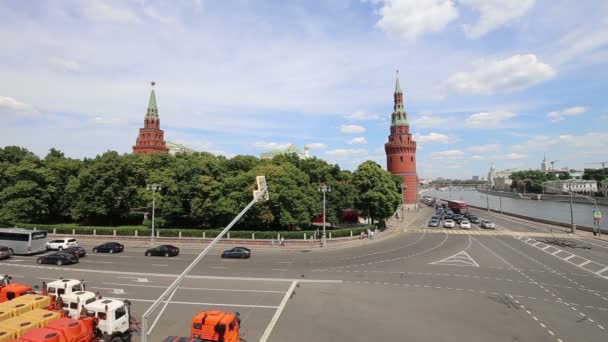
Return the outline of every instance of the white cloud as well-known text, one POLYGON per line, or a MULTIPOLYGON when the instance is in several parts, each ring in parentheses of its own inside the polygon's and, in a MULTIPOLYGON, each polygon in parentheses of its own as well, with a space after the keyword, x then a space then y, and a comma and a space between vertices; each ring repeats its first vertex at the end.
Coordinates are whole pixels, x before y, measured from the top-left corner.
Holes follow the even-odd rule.
POLYGON ((558 139, 545 136, 537 136, 527 141, 519 144, 517 144, 512 146, 512 149, 516 151, 540 150, 548 150, 552 146, 559 143, 558 139))
POLYGON ((608 150, 606 148, 608 145, 608 133, 591 132, 581 135, 561 135, 558 137, 559 141, 557 142, 561 145, 564 145, 575 148, 580 151, 584 150, 585 152, 596 151, 601 151, 601 154, 606 155, 608 154, 608 150))
POLYGON ((28 104, 20 102, 10 97, 0 96, 0 113, 6 113, 16 115, 21 115, 25 116, 32 115, 37 115, 38 111, 32 106, 28 104))
MULTIPOLYGON (((583 27, 568 34, 562 39, 559 42, 556 55, 555 55, 557 64, 559 65, 584 57, 590 56, 596 51, 607 45, 608 45, 608 30, 605 26, 601 28, 597 27, 583 27)), ((576 61, 580 63, 580 59, 576 61)))
POLYGON ((474 25, 463 25, 463 29, 469 38, 478 38, 495 29, 506 24, 523 15, 534 5, 535 0, 459 0, 459 3, 470 7, 479 12, 480 16, 479 21, 474 25))
POLYGON ((587 110, 587 108, 579 106, 575 107, 573 107, 558 111, 554 111, 547 114, 547 118, 549 118, 552 122, 556 122, 565 120, 567 115, 568 116, 575 116, 584 114, 587 110))
POLYGON ((449 136, 444 134, 437 133, 431 132, 430 134, 426 135, 416 135, 415 134, 414 139, 417 143, 426 144, 442 144, 450 142, 451 140, 449 136))
POLYGON ((525 154, 515 153, 511 153, 503 156, 504 159, 513 160, 523 159, 527 158, 527 155, 525 154))
POLYGON ((438 32, 444 29, 449 23, 457 18, 459 14, 452 0, 371 0, 372 3, 383 3, 378 12, 382 18, 377 22, 377 26, 381 29, 388 35, 397 39, 412 40, 422 34, 429 32, 438 32))
POLYGON ((98 116, 93 119, 94 124, 109 125, 113 125, 126 124, 127 122, 126 120, 119 118, 114 118, 102 117, 98 116))
POLYGON ((335 150, 330 150, 326 151, 326 155, 334 158, 335 159, 342 160, 356 158, 364 157, 368 155, 368 151, 365 149, 333 149, 335 150))
POLYGON ((379 115, 367 113, 362 111, 357 111, 345 116, 346 119, 354 121, 361 121, 376 120, 380 119, 379 115))
POLYGON ((356 133, 363 133, 367 130, 365 128, 359 125, 343 125, 340 127, 340 131, 343 133, 355 134, 356 133))
POLYGON ((515 55, 506 59, 491 61, 481 61, 473 63, 473 70, 468 72, 459 72, 451 76, 444 84, 445 87, 459 93, 476 95, 481 94, 486 95, 490 95, 498 92, 507 91, 519 90, 549 79, 555 76, 556 72, 550 65, 540 62, 534 53, 525 55, 515 55))
POLYGON ((63 58, 57 57, 50 57, 48 60, 49 64, 54 67, 63 71, 73 72, 77 72, 80 70, 80 66, 77 62, 63 58))
POLYGON ((351 139, 349 142, 349 144, 366 144, 367 142, 366 138, 364 137, 358 137, 351 139))
POLYGON ((267 150, 272 150, 279 149, 277 150, 287 149, 291 144, 292 143, 287 143, 267 142, 257 142, 253 145, 257 148, 267 150))
POLYGON ((322 143, 315 142, 317 143, 313 143, 305 144, 311 149, 324 149, 328 146, 326 144, 322 143))
POLYGON ((485 158, 479 155, 474 155, 470 158, 473 160, 484 160, 485 158))
POLYGON ((514 117, 518 115, 508 111, 495 111, 493 112, 488 112, 476 113, 469 116, 465 121, 465 126, 473 128, 499 128, 504 126, 503 122, 514 117))
POLYGON ((446 150, 448 151, 432 152, 431 154, 431 158, 434 159, 458 159, 462 158, 465 154, 463 151, 457 150, 446 150))
POLYGON ((422 128, 434 127, 445 124, 450 120, 448 118, 436 117, 428 115, 426 115, 420 117, 413 120, 412 121, 412 126, 422 128))
POLYGON ((116 22, 135 23, 140 21, 137 15, 130 9, 123 6, 114 6, 113 4, 109 4, 107 0, 88 0, 82 2, 82 11, 87 17, 93 20, 109 21, 116 22))
POLYGON ((500 146, 501 145, 495 144, 485 144, 487 145, 482 145, 474 146, 467 148, 468 151, 477 152, 488 152, 497 150, 500 146))

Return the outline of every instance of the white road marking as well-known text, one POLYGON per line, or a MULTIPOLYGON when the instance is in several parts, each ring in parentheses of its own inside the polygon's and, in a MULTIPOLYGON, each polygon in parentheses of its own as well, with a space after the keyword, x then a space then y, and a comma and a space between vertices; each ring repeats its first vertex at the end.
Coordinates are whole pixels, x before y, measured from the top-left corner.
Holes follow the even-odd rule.
MULTIPOLYGON (((180 285, 179 290, 192 290, 209 291, 232 292, 240 292, 263 293, 279 293, 283 294, 285 291, 267 290, 260 290, 238 289, 211 288, 184 287, 180 285)), ((143 285, 135 284, 113 283, 105 283, 101 283, 105 285, 128 286, 146 288, 159 288, 166 289, 168 286, 158 285, 143 285)))
POLYGON ((153 266, 164 267, 168 267, 168 265, 164 264, 150 264, 153 266))
POLYGON ((441 260, 435 262, 429 263, 432 265, 440 265, 461 266, 465 266, 480 267, 478 263, 474 260, 472 258, 469 254, 464 251, 460 252, 456 254, 441 260))
POLYGON ((111 294, 125 294, 125 293, 124 289, 117 288, 113 288, 97 287, 91 286, 91 288, 97 289, 108 290, 112 290, 111 294))
POLYGON ((270 269, 273 271, 286 271, 289 269, 270 269))
MULTIPOLYGON (((239 307, 258 308, 273 309, 277 309, 279 306, 256 305, 244 304, 237 304, 215 303, 191 302, 176 301, 172 301, 168 304, 192 305, 217 307, 219 306, 232 307, 239 307)), ((111 299, 123 300, 128 299, 129 301, 142 302, 147 302, 152 303, 156 301, 152 299, 137 299, 127 298, 109 297, 105 297, 111 299)))
POLYGON ((274 315, 261 338, 260 337, 260 342, 266 342, 270 335, 273 329, 289 299, 294 290, 298 283, 298 281, 292 281, 291 285, 282 300, 274 315))
POLYGON ((208 268, 217 269, 226 269, 227 267, 216 266, 212 266, 208 268))
POLYGON ((118 277, 116 278, 123 279, 131 279, 136 281, 137 282, 144 282, 146 283, 150 281, 146 278, 129 277, 118 277))

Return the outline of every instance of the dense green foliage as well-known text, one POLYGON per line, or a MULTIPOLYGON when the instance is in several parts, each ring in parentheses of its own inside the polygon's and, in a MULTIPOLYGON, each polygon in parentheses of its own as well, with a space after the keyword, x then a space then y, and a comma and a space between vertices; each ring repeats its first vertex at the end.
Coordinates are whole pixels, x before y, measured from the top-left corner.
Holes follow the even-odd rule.
POLYGON ((322 196, 317 189, 323 182, 331 187, 331 192, 327 193, 327 222, 338 222, 342 210, 357 208, 377 219, 389 217, 399 204, 399 190, 392 175, 372 162, 363 163, 354 174, 316 158, 299 160, 295 155, 282 155, 268 161, 251 156, 237 156, 231 159, 206 153, 180 154, 175 156, 159 154, 145 155, 120 154, 110 151, 91 159, 78 160, 67 158, 59 151, 52 149, 43 160, 24 148, 10 146, 0 149, 0 224, 77 222, 82 225, 134 225, 149 224, 149 220, 143 221, 144 213, 151 212, 152 192, 146 188, 148 184, 157 183, 163 187, 156 195, 156 211, 157 227, 183 227, 213 229, 225 226, 251 201, 256 175, 266 175, 271 200, 257 204, 241 219, 235 228, 249 230, 282 230, 297 227, 309 227, 313 217, 322 214, 322 196))
POLYGON ((558 180, 557 176, 552 173, 547 173, 540 171, 529 170, 527 171, 523 171, 513 172, 510 177, 513 181, 511 185, 512 189, 516 188, 517 190, 521 192, 542 193, 543 190, 542 183, 548 181, 553 181, 558 180))
POLYGON ((601 168, 599 169, 585 169, 584 172, 583 179, 590 180, 595 180, 598 182, 600 182, 605 179, 608 179, 608 168, 601 168))

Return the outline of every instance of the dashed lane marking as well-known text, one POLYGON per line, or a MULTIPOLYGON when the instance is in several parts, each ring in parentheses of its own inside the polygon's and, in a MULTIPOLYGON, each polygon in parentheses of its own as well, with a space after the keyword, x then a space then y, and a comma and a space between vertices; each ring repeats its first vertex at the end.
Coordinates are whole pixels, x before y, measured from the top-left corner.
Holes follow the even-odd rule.
MULTIPOLYGON (((220 288, 188 287, 180 286, 179 290, 207 291, 230 292, 265 293, 279 293, 283 294, 285 291, 268 290, 242 289, 230 289, 220 288)), ((104 281, 103 285, 128 286, 132 287, 149 288, 153 288, 166 289, 168 286, 156 285, 146 285, 136 284, 114 283, 105 283, 104 281)))
MULTIPOLYGON (((190 302, 176 301, 170 301, 169 304, 192 305, 202 306, 219 307, 223 306, 224 307, 241 307, 254 308, 273 309, 277 309, 279 306, 261 305, 239 304, 217 303, 190 302)), ((137 299, 129 298, 109 297, 105 297, 111 299, 123 300, 127 300, 137 302, 147 302, 152 303, 157 300, 151 299, 137 299)))

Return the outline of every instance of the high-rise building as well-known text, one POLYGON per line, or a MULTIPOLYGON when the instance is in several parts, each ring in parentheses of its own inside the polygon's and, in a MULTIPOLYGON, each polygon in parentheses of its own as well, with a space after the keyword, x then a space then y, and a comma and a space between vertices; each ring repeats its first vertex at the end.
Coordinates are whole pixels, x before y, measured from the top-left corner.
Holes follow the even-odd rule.
POLYGON ((409 130, 409 124, 407 120, 407 113, 404 107, 403 100, 403 93, 401 89, 399 79, 397 74, 394 96, 394 110, 391 117, 390 135, 388 137, 388 141, 385 145, 385 149, 387 160, 387 170, 393 174, 401 177, 406 188, 402 195, 403 202, 407 205, 417 204, 418 188, 418 178, 416 168, 416 142, 413 140, 409 130))
POLYGON ((156 82, 151 82, 152 89, 151 90, 147 112, 144 121, 144 128, 140 128, 138 137, 135 146, 133 146, 133 154, 145 153, 143 154, 152 153, 168 153, 169 150, 164 139, 164 132, 160 128, 160 120, 157 107, 154 87, 156 82))

